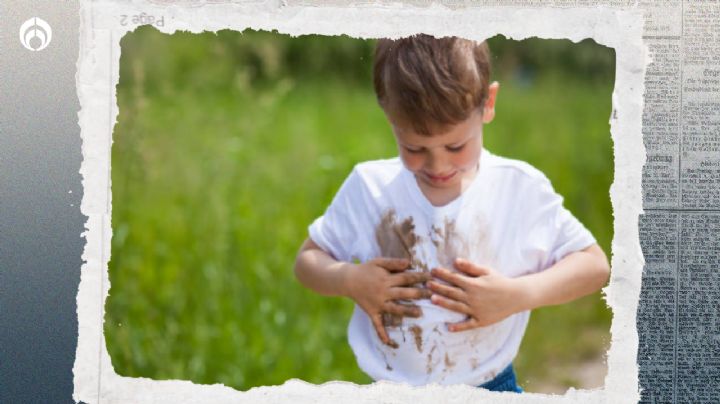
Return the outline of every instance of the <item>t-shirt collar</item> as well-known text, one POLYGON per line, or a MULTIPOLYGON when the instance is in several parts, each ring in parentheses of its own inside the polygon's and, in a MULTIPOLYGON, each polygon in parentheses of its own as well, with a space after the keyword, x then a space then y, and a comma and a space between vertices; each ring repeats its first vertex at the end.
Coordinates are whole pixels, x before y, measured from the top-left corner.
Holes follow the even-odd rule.
POLYGON ((460 194, 457 198, 446 204, 441 206, 435 206, 429 201, 420 188, 413 173, 403 166, 402 167, 403 182, 404 182, 411 198, 418 206, 424 212, 431 215, 448 214, 452 214, 458 211, 462 204, 472 193, 476 192, 482 182, 480 178, 486 174, 487 168, 487 160, 492 156, 487 150, 483 148, 481 153, 478 171, 465 191, 460 194))

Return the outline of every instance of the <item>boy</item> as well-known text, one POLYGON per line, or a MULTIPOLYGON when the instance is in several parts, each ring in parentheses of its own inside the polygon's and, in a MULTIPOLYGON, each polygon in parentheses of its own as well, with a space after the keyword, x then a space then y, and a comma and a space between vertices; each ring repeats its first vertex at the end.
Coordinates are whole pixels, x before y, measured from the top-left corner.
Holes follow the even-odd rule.
POLYGON ((399 150, 399 158, 358 163, 324 214, 314 222, 296 260, 295 272, 301 283, 321 294, 347 296, 357 303, 348 330, 348 338, 360 367, 375 380, 388 380, 418 385, 430 383, 475 385, 498 391, 520 391, 511 366, 533 308, 567 302, 598 290, 607 282, 610 265, 591 234, 562 205, 562 200, 542 173, 525 163, 495 156, 482 148, 482 128, 494 118, 498 83, 489 84, 490 62, 487 44, 456 38, 440 38, 422 35, 396 40, 379 40, 374 60, 374 86, 378 100, 391 125, 399 150))

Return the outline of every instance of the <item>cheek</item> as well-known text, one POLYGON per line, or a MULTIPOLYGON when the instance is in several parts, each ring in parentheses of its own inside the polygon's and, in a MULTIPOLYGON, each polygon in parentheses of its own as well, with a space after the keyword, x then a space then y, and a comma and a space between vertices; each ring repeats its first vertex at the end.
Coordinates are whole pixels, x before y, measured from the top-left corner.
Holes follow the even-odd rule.
POLYGON ((477 163, 480 156, 480 150, 467 150, 460 153, 455 156, 454 161, 455 165, 463 169, 473 169, 477 163))
POLYGON ((403 163, 407 169, 414 172, 420 170, 424 164, 424 160, 422 156, 404 152, 400 156, 403 163))

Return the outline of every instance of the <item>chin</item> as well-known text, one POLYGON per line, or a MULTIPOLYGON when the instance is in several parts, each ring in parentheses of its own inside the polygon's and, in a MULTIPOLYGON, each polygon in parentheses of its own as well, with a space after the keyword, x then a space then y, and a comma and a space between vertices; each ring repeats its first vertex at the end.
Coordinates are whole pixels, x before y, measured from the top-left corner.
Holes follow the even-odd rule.
POLYGON ((432 188, 439 189, 445 189, 454 188, 458 186, 459 186, 460 182, 455 180, 451 182, 435 182, 428 180, 424 180, 425 184, 432 188))

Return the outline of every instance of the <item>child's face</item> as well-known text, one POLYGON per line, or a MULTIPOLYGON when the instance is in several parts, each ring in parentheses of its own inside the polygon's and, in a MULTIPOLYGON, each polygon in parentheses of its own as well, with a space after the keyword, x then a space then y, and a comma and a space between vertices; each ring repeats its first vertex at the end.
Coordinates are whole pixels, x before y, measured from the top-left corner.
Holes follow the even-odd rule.
POLYGON ((482 148, 482 141, 483 115, 478 109, 467 120, 450 127, 445 133, 426 136, 415 133, 411 130, 392 125, 398 146, 400 157, 406 168, 414 174, 422 188, 431 191, 450 190, 455 189, 465 181, 472 179, 476 172, 482 148))
POLYGON ((406 168, 414 174, 420 187, 426 192, 438 194, 456 194, 463 189, 462 184, 472 180, 476 174, 483 143, 483 125, 491 122, 495 115, 495 104, 499 86, 496 81, 489 85, 487 98, 484 107, 473 112, 468 119, 456 125, 450 127, 444 133, 427 136, 415 133, 411 128, 400 127, 394 123, 392 118, 388 115, 398 146, 400 157, 406 168))

